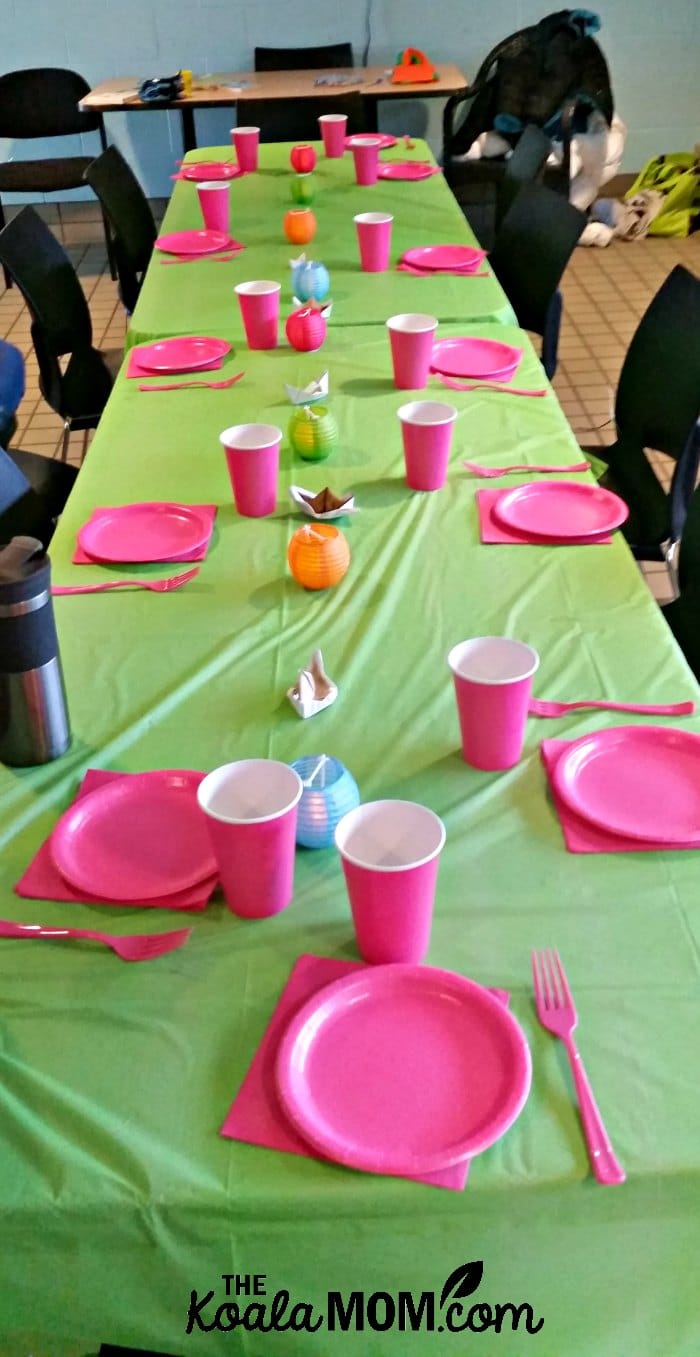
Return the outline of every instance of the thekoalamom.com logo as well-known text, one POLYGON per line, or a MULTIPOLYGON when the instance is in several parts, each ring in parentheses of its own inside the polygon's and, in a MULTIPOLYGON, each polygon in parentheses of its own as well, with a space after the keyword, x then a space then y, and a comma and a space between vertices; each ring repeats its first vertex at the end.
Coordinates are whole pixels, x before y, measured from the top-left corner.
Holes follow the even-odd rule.
POLYGON ((218 1298, 213 1288, 201 1296, 192 1289, 187 1314, 185 1333, 189 1335, 194 1331, 227 1333, 240 1329, 249 1332, 270 1333, 301 1332, 314 1333, 324 1327, 329 1332, 435 1332, 451 1334, 517 1332, 534 1336, 543 1328, 544 1318, 536 1318, 531 1303, 476 1301, 467 1305, 466 1301, 476 1293, 483 1279, 484 1267, 482 1260, 459 1264, 448 1276, 438 1297, 435 1291, 403 1291, 328 1291, 325 1309, 306 1301, 293 1301, 288 1290, 282 1288, 268 1295, 266 1274, 221 1274, 225 1299, 218 1298))

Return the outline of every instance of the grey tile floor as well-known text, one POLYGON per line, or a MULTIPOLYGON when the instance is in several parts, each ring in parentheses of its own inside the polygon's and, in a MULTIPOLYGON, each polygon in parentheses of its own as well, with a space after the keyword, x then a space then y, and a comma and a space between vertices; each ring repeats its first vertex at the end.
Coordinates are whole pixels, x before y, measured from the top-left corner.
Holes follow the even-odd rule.
MULTIPOLYGON (((679 262, 700 275, 700 232, 684 240, 645 239, 632 242, 613 242, 605 249, 578 247, 563 278, 564 308, 555 390, 575 435, 586 445, 604 447, 614 439, 612 408, 617 381, 627 345, 646 306, 672 268, 679 262)), ((77 270, 90 307, 97 347, 114 348, 122 346, 126 327, 124 313, 108 271, 101 218, 93 203, 62 204, 41 210, 61 240, 77 270)), ((53 457, 60 452, 61 422, 40 397, 36 359, 31 344, 29 318, 19 291, 14 288, 0 292, 0 334, 23 350, 27 367, 27 391, 20 408, 15 445, 53 457)), ((644 575, 659 602, 670 598, 672 588, 664 564, 644 565, 644 575)), ((651 461, 663 484, 669 484, 670 460, 652 452, 651 461)), ((71 440, 70 460, 81 460, 83 439, 79 433, 71 440)), ((156 216, 162 215, 165 203, 155 203, 156 216)))

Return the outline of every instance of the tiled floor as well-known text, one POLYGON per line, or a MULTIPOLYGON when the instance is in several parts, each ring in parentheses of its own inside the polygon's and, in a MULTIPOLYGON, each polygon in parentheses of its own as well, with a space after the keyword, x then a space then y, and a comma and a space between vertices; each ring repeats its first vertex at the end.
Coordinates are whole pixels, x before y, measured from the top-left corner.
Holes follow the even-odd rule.
MULTIPOLYGON (((700 275, 700 231, 686 240, 645 239, 633 242, 614 242, 604 249, 578 247, 563 278, 564 314, 559 353, 559 365, 554 386, 575 434, 583 444, 604 446, 613 440, 612 405, 619 372, 628 343, 647 304, 674 265, 679 262, 700 275)), ((46 216, 66 247, 80 277, 92 313, 95 343, 104 349, 122 346, 125 328, 124 314, 107 268, 101 220, 93 203, 83 203, 45 210, 46 216)), ((54 456, 60 451, 61 422, 40 398, 36 362, 31 345, 28 316, 19 292, 16 288, 0 293, 0 333, 24 352, 27 365, 27 392, 20 408, 16 446, 54 456)), ((671 587, 663 564, 643 567, 651 588, 659 600, 669 599, 671 587)), ((654 469, 666 485, 669 480, 669 459, 652 453, 654 469)), ((71 439, 71 460, 80 461, 83 437, 78 433, 71 439)), ((165 204, 155 204, 159 216, 165 204)))

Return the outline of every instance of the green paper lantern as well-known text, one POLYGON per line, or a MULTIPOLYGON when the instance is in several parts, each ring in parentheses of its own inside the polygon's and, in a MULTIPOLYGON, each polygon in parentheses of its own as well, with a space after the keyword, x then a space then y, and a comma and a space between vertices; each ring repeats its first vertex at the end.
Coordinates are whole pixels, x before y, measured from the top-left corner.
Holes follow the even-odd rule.
POLYGON ((314 201, 316 190, 316 185, 315 176, 309 172, 305 174, 297 175, 292 178, 290 185, 291 196, 294 202, 303 206, 308 206, 314 201))
POLYGON ((307 461, 321 461, 329 456, 338 440, 338 430, 335 416, 324 406, 317 405, 312 409, 308 406, 296 408, 291 416, 288 432, 290 442, 294 451, 307 461))

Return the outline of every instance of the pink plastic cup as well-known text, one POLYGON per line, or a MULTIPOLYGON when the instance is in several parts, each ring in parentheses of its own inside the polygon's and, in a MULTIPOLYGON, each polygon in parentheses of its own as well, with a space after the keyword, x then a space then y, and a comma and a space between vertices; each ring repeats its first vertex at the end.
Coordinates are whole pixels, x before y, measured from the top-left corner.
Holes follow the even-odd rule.
POLYGON ((197 191, 205 229, 224 233, 228 235, 230 227, 230 183, 226 181, 197 182, 197 191))
POLYGON ((472 766, 481 770, 498 771, 514 767, 521 757, 533 676, 539 665, 539 656, 533 648, 521 642, 500 637, 479 637, 457 644, 448 654, 448 663, 453 674, 458 710, 464 759, 472 766))
POLYGON ((248 759, 223 765, 207 775, 198 787, 198 803, 205 815, 226 902, 233 913, 246 918, 263 918, 277 914, 290 903, 293 892, 297 807, 303 791, 302 781, 294 769, 281 762, 265 759, 248 759))
POLYGON ((342 818, 335 830, 335 842, 341 857, 359 950, 365 961, 376 964, 399 962, 420 963, 429 946, 439 856, 445 841, 445 826, 434 812, 419 804, 400 800, 381 800, 360 805, 342 818))
POLYGON ((260 517, 272 514, 276 509, 279 466, 279 449, 283 432, 274 425, 250 423, 232 426, 220 435, 220 442, 224 446, 236 509, 240 515, 248 517, 260 517))
POLYGON ((435 333, 438 323, 437 317, 419 313, 408 313, 390 317, 386 323, 390 340, 395 386, 399 389, 423 389, 427 384, 430 368, 435 333))
POLYGON ((239 168, 245 172, 253 172, 258 170, 258 161, 260 128, 251 126, 231 128, 231 133, 239 168))
POLYGON ((403 405, 397 412, 401 425, 405 461, 407 485, 414 490, 433 491, 442 488, 446 480, 454 424, 458 411, 450 403, 434 401, 416 401, 403 405))
POLYGON ((320 116, 318 120, 324 147, 324 152, 327 158, 338 158, 344 155, 345 147, 345 141, 347 126, 347 114, 329 113, 320 116))
POLYGON ((265 350, 277 347, 279 322, 281 284, 271 280, 255 280, 236 285, 234 289, 238 297, 247 342, 250 350, 265 350))
POLYGON ((355 167, 356 183, 361 186, 368 186, 376 184, 378 177, 379 162, 378 158, 381 145, 381 139, 370 136, 357 136, 352 139, 352 149, 355 167))
POLYGON ((362 271, 383 272, 388 270, 393 216, 385 213, 362 213, 353 217, 356 227, 362 271))

